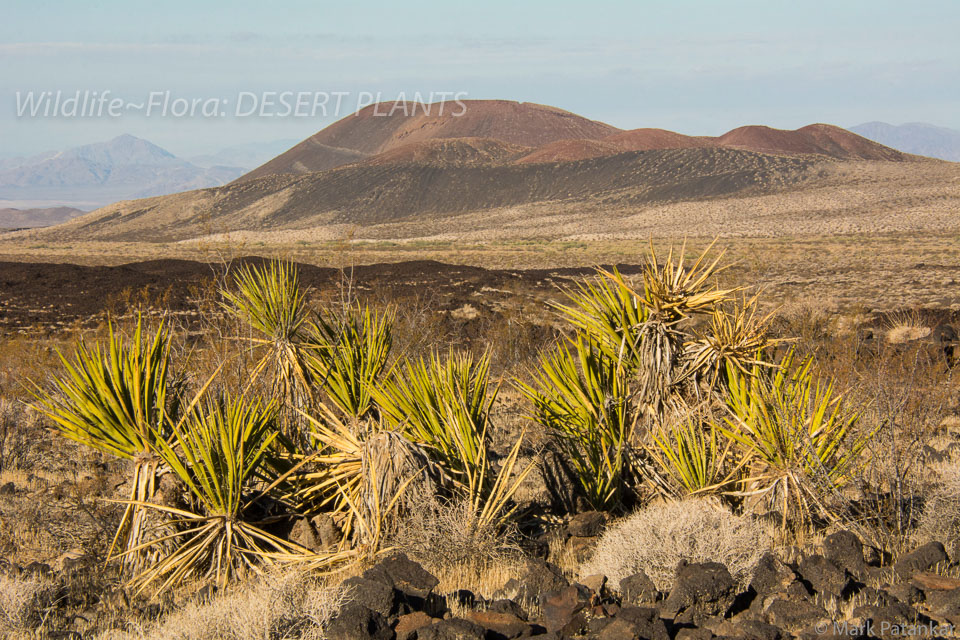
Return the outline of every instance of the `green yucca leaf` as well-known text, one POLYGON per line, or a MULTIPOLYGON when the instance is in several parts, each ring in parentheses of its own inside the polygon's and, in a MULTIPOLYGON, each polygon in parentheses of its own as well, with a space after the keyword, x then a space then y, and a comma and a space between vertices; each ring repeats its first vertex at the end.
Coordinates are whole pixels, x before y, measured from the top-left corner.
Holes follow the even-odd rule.
POLYGON ((518 384, 522 392, 533 401, 534 420, 561 436, 587 498, 596 509, 610 509, 618 503, 622 487, 626 451, 631 439, 636 419, 629 402, 628 381, 619 360, 613 359, 580 335, 570 341, 569 348, 559 348, 543 356, 533 385, 518 384))
POLYGON ((312 376, 325 390, 334 404, 346 415, 358 420, 367 416, 373 407, 372 390, 375 384, 385 372, 387 361, 392 343, 393 309, 377 315, 368 306, 358 307, 349 311, 340 322, 328 322, 322 316, 312 326, 312 334, 316 342, 323 346, 309 354, 307 360, 312 376))
POLYGON ((137 327, 131 339, 125 339, 111 321, 106 342, 89 346, 82 339, 78 342, 72 360, 59 353, 66 374, 54 381, 54 389, 49 393, 33 382, 34 407, 49 418, 64 436, 96 449, 134 462, 129 505, 125 508, 110 548, 110 558, 123 556, 125 568, 135 570, 150 560, 144 555, 129 552, 139 546, 147 532, 144 509, 134 504, 152 499, 155 493, 160 462, 156 455, 169 433, 166 411, 168 403, 174 410, 179 403, 176 390, 169 391, 170 339, 162 324, 151 339, 144 334, 142 317, 138 317, 137 327))
POLYGON ((396 371, 395 376, 372 391, 388 428, 400 429, 414 441, 434 449, 441 464, 457 477, 463 479, 476 478, 487 446, 487 431, 490 411, 498 392, 489 388, 490 359, 488 353, 476 359, 470 354, 452 353, 444 361, 435 353, 427 360, 408 361, 396 371))
POLYGON ((166 514, 174 531, 143 543, 125 553, 159 549, 160 558, 135 576, 131 583, 141 591, 159 582, 158 590, 163 591, 192 575, 210 579, 222 586, 247 571, 260 572, 259 565, 308 560, 315 558, 308 550, 279 538, 246 519, 245 514, 254 485, 266 477, 265 463, 272 444, 278 434, 276 427, 276 405, 227 396, 196 403, 174 428, 170 442, 159 442, 158 453, 162 459, 188 488, 194 505, 193 509, 181 509, 148 502, 138 502, 137 506, 166 514))
MULTIPOLYGON (((308 360, 321 346, 309 340, 307 323, 310 311, 307 302, 307 291, 301 286, 299 272, 291 262, 271 261, 262 265, 243 265, 236 274, 234 280, 234 291, 226 290, 221 291, 224 300, 222 306, 248 324, 259 336, 249 338, 250 342, 263 353, 250 375, 248 388, 265 373, 269 378, 272 393, 288 407, 299 407, 313 401, 308 365, 308 360)), ((281 424, 286 435, 296 440, 301 436, 289 419, 290 413, 285 413, 281 424)))
POLYGON ((731 362, 727 364, 727 403, 729 416, 720 430, 736 442, 750 458, 757 474, 746 481, 756 491, 768 493, 782 511, 785 525, 789 518, 802 524, 809 521, 811 507, 821 504, 813 498, 817 491, 834 490, 846 483, 863 465, 860 455, 874 432, 856 437, 853 433, 860 414, 846 407, 841 396, 834 392, 832 383, 822 384, 812 372, 812 359, 807 358, 794 368, 792 351, 775 369, 755 365, 747 375, 731 362))
POLYGON ((437 463, 457 484, 460 494, 472 504, 473 521, 464 523, 464 527, 501 527, 515 510, 512 499, 520 484, 532 470, 532 464, 515 474, 517 461, 523 437, 519 438, 497 472, 491 467, 489 449, 490 412, 499 390, 490 387, 489 376, 490 362, 489 353, 476 358, 467 353, 450 353, 445 360, 435 353, 427 360, 406 361, 394 377, 373 392, 385 424, 403 432, 412 440, 424 446, 434 456, 437 463))
POLYGON ((686 495, 701 494, 720 490, 727 486, 736 470, 725 472, 725 464, 734 441, 726 437, 714 424, 703 424, 691 418, 682 422, 673 429, 661 428, 659 432, 653 434, 653 443, 648 450, 661 469, 678 484, 686 495))
POLYGON ((162 324, 151 339, 143 333, 142 318, 138 318, 137 328, 131 340, 126 341, 111 322, 106 344, 87 345, 82 339, 77 343, 72 361, 60 353, 66 375, 54 381, 54 391, 48 392, 33 382, 34 408, 51 419, 64 436, 96 449, 122 458, 131 459, 148 454, 153 448, 157 439, 162 440, 166 434, 164 415, 166 410, 170 356, 170 339, 162 324))
POLYGON ((240 399, 226 397, 207 401, 194 408, 174 430, 170 443, 160 442, 159 454, 187 487, 206 515, 236 517, 240 511, 243 493, 253 481, 262 477, 262 468, 268 449, 278 434, 276 430, 276 406, 273 402, 263 405, 258 401, 253 403, 240 399))
POLYGON ((627 284, 617 269, 598 278, 578 285, 576 289, 567 292, 568 304, 555 306, 567 321, 583 333, 610 358, 622 360, 630 371, 634 371, 640 364, 638 349, 640 341, 640 330, 648 318, 648 308, 627 284))
MULTIPOLYGON (((486 478, 480 478, 474 485, 475 489, 467 496, 472 506, 473 521, 466 524, 475 531, 491 528, 496 529, 502 527, 517 509, 517 505, 511 502, 520 486, 534 469, 534 463, 530 462, 526 467, 514 474, 524 437, 522 433, 517 439, 500 468, 489 490, 483 490, 487 485, 486 478)), ((487 457, 485 455, 481 469, 483 474, 488 473, 487 457)))
POLYGON ((269 341, 277 343, 285 342, 294 343, 301 341, 305 324, 308 319, 309 310, 306 301, 306 291, 301 288, 299 270, 291 263, 282 261, 271 261, 263 265, 242 265, 234 277, 235 291, 224 290, 222 294, 225 299, 224 308, 240 317, 269 341))

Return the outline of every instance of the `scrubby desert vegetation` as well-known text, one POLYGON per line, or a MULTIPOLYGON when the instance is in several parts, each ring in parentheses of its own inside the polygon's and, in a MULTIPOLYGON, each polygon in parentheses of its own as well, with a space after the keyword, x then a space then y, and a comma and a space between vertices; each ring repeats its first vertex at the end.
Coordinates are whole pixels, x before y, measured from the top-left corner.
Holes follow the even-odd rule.
POLYGON ((344 281, 326 291, 303 286, 295 263, 252 261, 219 270, 194 298, 195 314, 172 313, 159 301, 133 300, 98 326, 5 338, 0 390, 0 629, 11 637, 306 638, 699 637, 774 637, 811 632, 820 620, 957 623, 960 555, 960 415, 951 312, 920 309, 880 315, 810 303, 779 308, 745 283, 732 280, 721 251, 689 255, 681 248, 648 252, 634 275, 608 268, 559 292, 542 312, 485 323, 480 333, 444 330, 429 307, 413 310, 344 281))

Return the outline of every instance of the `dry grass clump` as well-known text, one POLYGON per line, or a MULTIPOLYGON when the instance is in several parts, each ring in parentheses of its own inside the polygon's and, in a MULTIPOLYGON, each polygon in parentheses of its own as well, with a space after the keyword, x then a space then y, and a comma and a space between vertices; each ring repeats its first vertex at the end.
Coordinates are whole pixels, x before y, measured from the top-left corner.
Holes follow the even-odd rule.
POLYGON ((418 508, 400 522, 394 540, 395 546, 401 549, 440 580, 439 591, 446 592, 462 589, 469 589, 486 597, 491 595, 512 577, 516 577, 523 565, 522 555, 509 534, 492 525, 469 527, 465 524, 476 521, 475 508, 468 499, 445 503, 431 496, 418 496, 418 508))
POLYGON ((709 499, 689 499, 683 501, 650 505, 609 527, 600 540, 591 558, 579 568, 581 576, 604 574, 616 589, 621 580, 642 570, 652 579, 658 589, 668 590, 672 584, 677 565, 682 559, 691 562, 719 562, 725 564, 734 578, 742 583, 746 582, 755 564, 769 547, 770 536, 756 520, 750 517, 736 515, 709 499))
POLYGON ((51 587, 52 583, 48 580, 41 578, 19 578, 0 574, 0 631, 8 638, 6 634, 27 633, 40 616, 41 601, 44 595, 51 587))
POLYGON ((133 629, 107 631, 98 635, 98 640, 128 640, 149 638, 153 640, 272 640, 277 638, 311 640, 324 638, 323 627, 339 610, 343 603, 343 592, 338 586, 328 586, 303 572, 289 571, 269 573, 254 581, 239 584, 225 592, 205 601, 192 602, 160 622, 133 629))
POLYGON ((888 343, 893 344, 903 344, 925 338, 932 332, 932 328, 924 324, 918 311, 914 310, 907 312, 902 312, 892 317, 889 323, 885 336, 888 343))

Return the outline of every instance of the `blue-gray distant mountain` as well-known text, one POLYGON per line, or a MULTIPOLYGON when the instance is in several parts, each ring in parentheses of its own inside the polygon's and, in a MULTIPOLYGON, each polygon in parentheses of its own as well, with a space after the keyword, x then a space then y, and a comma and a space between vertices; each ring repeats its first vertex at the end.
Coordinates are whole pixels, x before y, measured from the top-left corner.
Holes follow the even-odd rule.
POLYGON ((228 147, 211 154, 205 154, 186 158, 192 163, 200 167, 228 166, 239 167, 249 170, 254 168, 281 154, 301 141, 297 139, 284 139, 274 141, 246 143, 228 147))
POLYGON ((882 122, 870 122, 848 128, 849 130, 859 135, 904 152, 956 162, 960 162, 960 131, 924 123, 909 123, 897 126, 882 122))
POLYGON ((154 196, 227 184, 244 172, 242 168, 227 166, 199 167, 145 140, 129 135, 122 135, 107 142, 91 144, 57 152, 50 152, 27 158, 9 158, 0 160, 0 200, 25 202, 34 201, 54 202, 88 208, 121 200, 154 196))

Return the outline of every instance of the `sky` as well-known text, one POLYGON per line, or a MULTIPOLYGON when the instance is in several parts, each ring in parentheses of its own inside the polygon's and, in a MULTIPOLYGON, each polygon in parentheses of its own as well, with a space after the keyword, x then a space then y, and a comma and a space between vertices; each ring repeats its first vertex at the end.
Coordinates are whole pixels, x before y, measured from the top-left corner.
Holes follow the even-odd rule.
POLYGON ((960 1, 683 0, 578 2, 529 0, 466 2, 407 0, 402 2, 200 1, 5 0, 0 30, 0 156, 26 155, 105 140, 126 133, 145 138, 183 157, 250 142, 305 138, 377 95, 384 100, 447 92, 468 99, 507 99, 548 104, 623 128, 660 127, 688 134, 715 135, 748 123, 793 129, 816 121, 848 126, 868 121, 925 122, 960 130, 960 1), (119 100, 112 116, 104 106, 80 117, 61 102, 78 92, 119 100), (195 107, 176 116, 172 102, 195 107), (335 92, 340 92, 340 114, 334 114, 335 92), (278 102, 281 92, 288 95, 286 111, 278 102), (326 112, 313 105, 327 96, 326 112), (44 118, 42 95, 50 95, 44 118), (29 96, 39 109, 31 116, 29 96))

